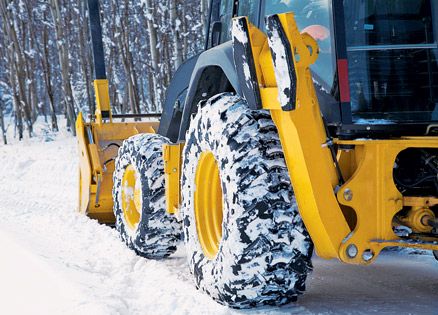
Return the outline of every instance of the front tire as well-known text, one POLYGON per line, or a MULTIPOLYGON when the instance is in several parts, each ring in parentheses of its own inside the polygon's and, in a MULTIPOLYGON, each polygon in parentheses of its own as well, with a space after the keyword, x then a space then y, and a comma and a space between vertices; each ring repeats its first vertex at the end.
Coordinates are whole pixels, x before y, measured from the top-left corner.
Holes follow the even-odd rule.
POLYGON ((192 121, 186 137, 182 177, 182 213, 185 241, 190 268, 195 278, 196 286, 207 293, 218 302, 235 308, 245 308, 264 305, 282 305, 296 300, 297 296, 304 291, 306 276, 312 270, 311 260, 313 245, 298 212, 277 131, 267 111, 252 111, 243 100, 230 94, 222 94, 211 99, 202 107, 192 121), (218 191, 223 195, 218 199, 218 191))
POLYGON ((128 247, 132 249, 141 256, 152 259, 160 259, 166 257, 175 252, 181 237, 181 226, 177 221, 175 217, 170 215, 166 212, 165 195, 164 166, 162 155, 162 145, 168 143, 167 138, 154 134, 139 134, 125 140, 119 150, 113 177, 114 184, 113 191, 114 212, 116 219, 116 228, 119 232, 122 239, 128 247))

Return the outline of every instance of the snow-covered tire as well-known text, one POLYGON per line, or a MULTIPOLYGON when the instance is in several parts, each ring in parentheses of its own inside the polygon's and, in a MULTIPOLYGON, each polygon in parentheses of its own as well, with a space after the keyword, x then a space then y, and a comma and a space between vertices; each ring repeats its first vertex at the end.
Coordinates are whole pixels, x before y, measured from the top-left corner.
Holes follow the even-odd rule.
POLYGON ((212 98, 200 107, 187 132, 182 174, 182 212, 184 236, 190 269, 195 279, 196 286, 220 303, 236 308, 245 308, 266 305, 282 305, 296 300, 298 295, 305 290, 305 280, 312 267, 311 260, 313 245, 298 212, 277 131, 268 111, 251 111, 244 100, 229 93, 225 93, 212 98), (217 255, 214 259, 210 259, 204 254, 197 232, 194 199, 197 164, 202 152, 212 152, 219 166, 220 181, 223 193, 223 208, 222 237, 217 255))
POLYGON ((177 245, 181 238, 181 224, 177 222, 176 218, 166 212, 165 196, 164 163, 162 156, 162 145, 169 142, 166 138, 155 134, 139 134, 125 140, 119 150, 115 163, 113 194, 114 212, 116 220, 116 227, 123 241, 138 254, 144 257, 152 259, 160 259, 168 256, 176 251, 177 245), (139 223, 134 227, 130 227, 126 220, 122 207, 122 182, 125 171, 129 165, 133 166, 138 175, 136 180, 141 186, 141 209, 139 223))

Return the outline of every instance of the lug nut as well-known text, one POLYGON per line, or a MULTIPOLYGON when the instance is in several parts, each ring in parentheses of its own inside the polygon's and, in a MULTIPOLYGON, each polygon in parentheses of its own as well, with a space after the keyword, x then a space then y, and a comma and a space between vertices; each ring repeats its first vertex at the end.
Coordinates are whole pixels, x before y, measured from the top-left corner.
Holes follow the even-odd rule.
POLYGON ((353 197, 353 192, 348 188, 344 190, 343 196, 346 201, 351 201, 353 197))

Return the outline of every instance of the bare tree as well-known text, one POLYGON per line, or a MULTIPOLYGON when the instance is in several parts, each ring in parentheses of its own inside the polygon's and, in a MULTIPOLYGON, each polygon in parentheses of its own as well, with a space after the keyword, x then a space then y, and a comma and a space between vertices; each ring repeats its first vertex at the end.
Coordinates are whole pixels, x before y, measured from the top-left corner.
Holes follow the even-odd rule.
POLYGON ((3 111, 4 113, 4 105, 2 100, 0 97, 0 130, 2 134, 3 142, 6 146, 7 143, 6 130, 5 128, 4 117, 3 111))
POLYGON ((67 125, 70 129, 73 135, 76 135, 76 131, 74 127, 76 116, 73 93, 70 78, 70 68, 68 52, 67 41, 66 37, 64 33, 64 29, 65 25, 68 25, 69 21, 65 21, 64 17, 61 15, 60 4, 60 0, 50 0, 50 6, 52 17, 54 21, 56 38, 56 42, 58 50, 58 54, 60 65, 61 71, 62 83, 64 95, 64 101, 66 109, 67 125))
POLYGON ((0 12, 3 20, 4 30, 7 35, 9 42, 7 45, 9 56, 9 60, 11 67, 10 84, 15 86, 16 84, 18 93, 14 93, 14 100, 16 108, 16 123, 19 130, 20 140, 22 137, 22 132, 21 113, 23 113, 30 138, 32 135, 32 123, 30 107, 26 97, 26 75, 25 68, 22 66, 26 64, 22 45, 20 45, 19 38, 17 34, 18 26, 17 19, 14 18, 11 13, 6 0, 0 0, 0 12))
POLYGON ((49 23, 47 17, 47 10, 43 10, 42 16, 45 22, 42 29, 41 38, 41 47, 37 44, 37 48, 41 57, 41 64, 46 92, 49 103, 51 122, 51 128, 54 132, 59 130, 56 113, 56 110, 54 102, 54 96, 52 84, 52 67, 50 62, 49 43, 49 23))

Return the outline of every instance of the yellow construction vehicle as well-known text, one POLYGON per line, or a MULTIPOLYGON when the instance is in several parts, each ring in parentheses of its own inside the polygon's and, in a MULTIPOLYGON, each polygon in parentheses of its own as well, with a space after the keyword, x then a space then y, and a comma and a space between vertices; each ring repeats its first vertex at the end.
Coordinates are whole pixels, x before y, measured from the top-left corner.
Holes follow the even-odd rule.
MULTIPOLYGON (((182 65, 170 85, 160 122, 113 124, 104 72, 96 75, 97 110, 94 119, 86 124, 80 115, 77 125, 80 151, 80 211, 103 222, 114 223, 124 242, 139 254, 148 258, 163 258, 175 252, 182 230, 190 269, 198 287, 220 303, 239 308, 267 305, 280 305, 293 301, 304 291, 306 277, 312 268, 311 259, 314 249, 319 256, 352 264, 371 264, 385 247, 398 246, 431 250, 438 257, 438 0, 355 1, 327 0, 314 1, 240 0, 212 0, 205 50, 182 65)), ((104 68, 97 0, 89 0, 91 27, 95 60, 104 68)))

